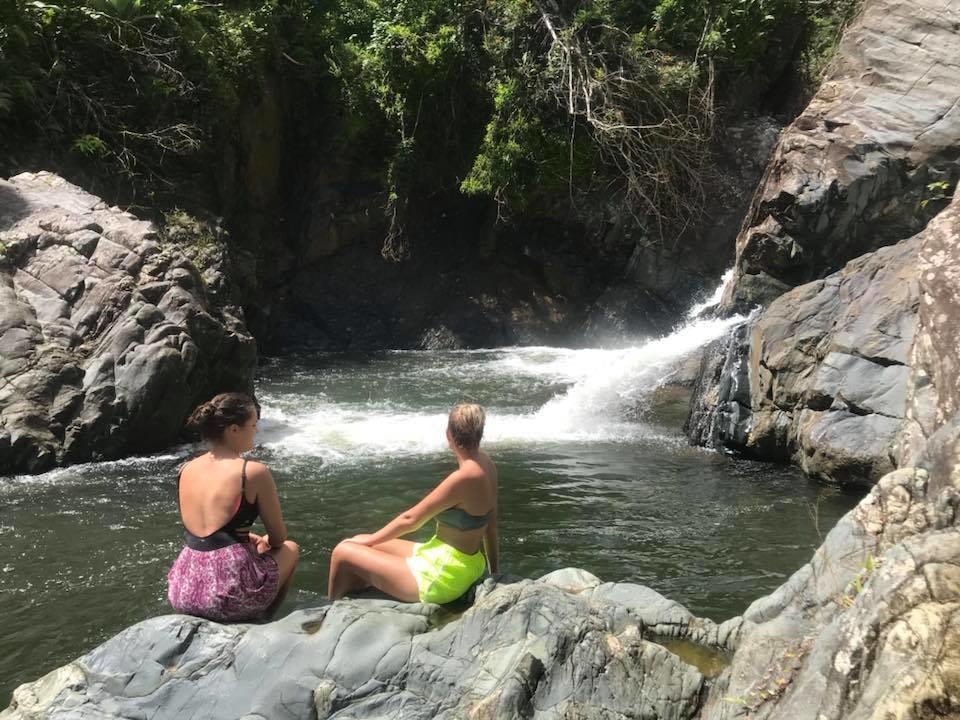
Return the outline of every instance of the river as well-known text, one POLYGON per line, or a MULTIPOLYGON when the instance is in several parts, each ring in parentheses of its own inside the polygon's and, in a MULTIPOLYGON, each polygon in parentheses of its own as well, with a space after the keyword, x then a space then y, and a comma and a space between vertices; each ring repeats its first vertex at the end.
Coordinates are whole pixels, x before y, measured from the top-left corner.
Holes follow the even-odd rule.
MULTIPOLYGON (((502 570, 531 578, 568 565, 586 568, 604 580, 641 582, 686 605, 696 614, 722 620, 743 611, 750 601, 776 588, 806 561, 823 536, 859 497, 816 485, 789 467, 756 463, 689 446, 680 431, 687 402, 682 394, 659 391, 676 359, 727 331, 732 321, 695 320, 668 337, 617 349, 565 349, 538 347, 442 352, 387 352, 359 355, 317 355, 267 361, 260 369, 256 391, 264 409, 254 456, 268 463, 276 476, 290 533, 304 547, 296 584, 282 611, 315 603, 324 594, 330 550, 341 537, 376 529, 418 499, 456 465, 444 442, 445 414, 459 399, 483 403, 488 415, 484 444, 499 466, 502 570)), ((129 624, 166 611, 165 574, 181 545, 173 484, 176 468, 192 449, 183 447, 162 455, 63 468, 40 476, 0 478, 0 604, 4 626, 0 639, 0 708, 13 688, 76 657, 129 624)))

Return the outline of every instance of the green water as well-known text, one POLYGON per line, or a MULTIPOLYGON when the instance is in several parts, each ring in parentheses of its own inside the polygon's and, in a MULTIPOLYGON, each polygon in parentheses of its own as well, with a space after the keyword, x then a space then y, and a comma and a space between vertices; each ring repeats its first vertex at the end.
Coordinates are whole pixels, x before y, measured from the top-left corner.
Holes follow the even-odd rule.
MULTIPOLYGON (((295 588, 283 611, 317 601, 325 590, 329 551, 341 537, 375 529, 418 499, 454 466, 443 441, 444 413, 454 401, 469 397, 488 409, 487 448, 499 466, 503 570, 532 577, 566 566, 584 567, 604 580, 641 582, 682 603, 698 614, 721 620, 743 611, 752 600, 774 589, 807 560, 823 535, 858 498, 812 484, 790 468, 754 463, 687 446, 680 433, 684 398, 653 401, 650 390, 662 375, 671 347, 616 351, 563 351, 538 348, 465 353, 387 353, 369 356, 329 356, 276 362, 263 367, 257 390, 265 408, 257 456, 268 463, 276 476, 290 533, 304 548, 295 588), (812 519, 811 507, 818 508, 819 529, 812 519)), ((36 477, 1 478, 0 553, 0 708, 14 687, 71 660, 131 623, 166 611, 165 572, 181 547, 174 491, 175 470, 190 448, 161 456, 73 467, 36 477)))

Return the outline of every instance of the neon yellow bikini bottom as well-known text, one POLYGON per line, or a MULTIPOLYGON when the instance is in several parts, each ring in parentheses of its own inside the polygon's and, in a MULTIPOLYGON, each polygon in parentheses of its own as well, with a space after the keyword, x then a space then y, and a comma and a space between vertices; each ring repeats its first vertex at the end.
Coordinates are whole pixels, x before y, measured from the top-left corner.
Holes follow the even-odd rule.
POLYGON ((420 601, 441 604, 451 602, 462 596, 486 571, 486 559, 482 551, 469 555, 445 543, 434 535, 428 542, 415 544, 412 556, 407 559, 407 563, 418 585, 420 601))

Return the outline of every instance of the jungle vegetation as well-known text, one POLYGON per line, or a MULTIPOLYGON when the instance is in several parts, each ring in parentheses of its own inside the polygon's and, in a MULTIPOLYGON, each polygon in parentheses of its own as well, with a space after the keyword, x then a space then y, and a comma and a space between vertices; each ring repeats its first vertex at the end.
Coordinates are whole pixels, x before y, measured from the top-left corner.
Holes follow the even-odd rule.
POLYGON ((843 28, 856 11, 856 0, 226 0, 0 0, 0 169, 9 171, 36 157, 54 168, 80 167, 123 186, 113 196, 140 207, 176 205, 189 177, 199 183, 236 132, 236 113, 276 77, 316 102, 311 112, 293 120, 305 130, 333 127, 326 115, 335 114, 339 142, 366 148, 382 177, 386 218, 385 256, 400 260, 406 251, 404 230, 409 197, 424 182, 445 184, 464 194, 492 198, 504 219, 547 194, 575 199, 597 192, 619 197, 640 217, 666 227, 683 223, 697 212, 709 174, 711 140, 718 122, 756 86, 771 87, 786 66, 807 88, 814 86, 843 28))

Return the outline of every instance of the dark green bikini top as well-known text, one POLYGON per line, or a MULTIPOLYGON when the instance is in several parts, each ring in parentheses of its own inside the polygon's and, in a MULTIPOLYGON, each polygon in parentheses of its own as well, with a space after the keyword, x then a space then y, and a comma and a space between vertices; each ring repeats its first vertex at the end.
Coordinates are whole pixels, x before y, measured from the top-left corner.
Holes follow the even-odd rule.
POLYGON ((472 530, 481 528, 488 524, 490 516, 492 515, 492 510, 483 515, 473 515, 461 508, 454 507, 443 511, 436 516, 436 520, 440 523, 461 530, 472 530))

